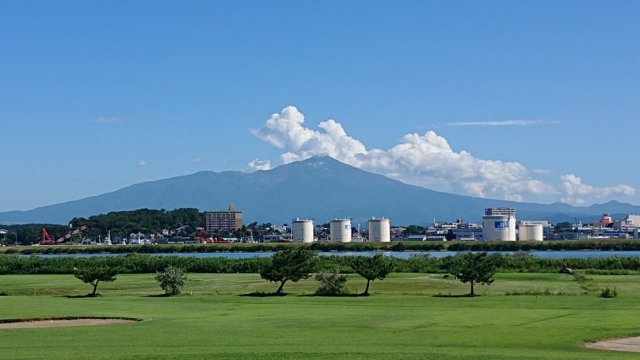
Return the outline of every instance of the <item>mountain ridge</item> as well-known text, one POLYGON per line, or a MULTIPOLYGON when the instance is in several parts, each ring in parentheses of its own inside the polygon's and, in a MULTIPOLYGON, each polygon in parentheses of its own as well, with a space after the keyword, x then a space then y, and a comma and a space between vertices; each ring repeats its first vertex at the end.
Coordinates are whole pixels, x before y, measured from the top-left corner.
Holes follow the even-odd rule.
POLYGON ((480 221, 485 207, 500 206, 515 207, 517 218, 524 220, 547 220, 553 222, 580 220, 585 222, 597 219, 604 213, 617 214, 640 213, 640 207, 613 200, 603 204, 594 204, 587 207, 577 207, 562 203, 542 204, 485 199, 441 192, 403 183, 399 181, 352 167, 325 155, 281 166, 272 169, 246 173, 238 171, 200 171, 192 174, 134 184, 115 191, 25 211, 0 212, 0 224, 19 223, 66 223, 75 217, 83 217, 116 211, 144 208, 169 210, 184 207, 193 207, 202 211, 226 208, 231 203, 235 203, 238 210, 242 211, 245 223, 256 221, 277 223, 288 222, 295 217, 315 219, 322 224, 335 217, 350 217, 359 222, 373 216, 391 218, 394 224, 401 225, 430 223, 434 219, 450 222, 460 218, 470 221, 480 221))

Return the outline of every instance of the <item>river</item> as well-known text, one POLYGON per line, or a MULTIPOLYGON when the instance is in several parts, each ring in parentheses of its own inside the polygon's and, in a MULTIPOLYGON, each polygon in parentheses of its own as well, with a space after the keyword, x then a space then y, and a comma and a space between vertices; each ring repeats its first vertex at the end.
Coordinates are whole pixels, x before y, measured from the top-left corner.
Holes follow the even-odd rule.
MULTIPOLYGON (((586 250, 584 251, 530 251, 527 253, 535 257, 552 259, 565 258, 601 258, 614 256, 623 257, 640 257, 640 251, 601 251, 597 250, 591 251, 586 250)), ((378 252, 374 251, 354 252, 319 252, 319 256, 372 256, 379 253, 396 258, 407 259, 412 256, 428 255, 435 258, 439 258, 456 255, 455 251, 384 251, 378 252)), ((148 254, 152 256, 172 256, 185 257, 208 258, 216 258, 223 257, 232 259, 236 259, 256 257, 268 257, 273 255, 273 252, 215 252, 213 253, 160 253, 148 254)), ((127 254, 115 254, 102 253, 98 254, 47 254, 19 255, 23 257, 36 256, 44 258, 73 257, 82 258, 112 256, 123 256, 127 254)), ((503 251, 490 251, 487 253, 499 253, 505 255, 510 255, 515 252, 503 251)))

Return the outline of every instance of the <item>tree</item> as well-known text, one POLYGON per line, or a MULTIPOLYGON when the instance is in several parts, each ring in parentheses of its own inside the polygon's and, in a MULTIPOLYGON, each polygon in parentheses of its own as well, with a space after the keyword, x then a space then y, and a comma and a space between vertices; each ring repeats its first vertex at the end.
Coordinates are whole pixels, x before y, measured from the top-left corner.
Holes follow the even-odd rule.
POLYGON ((260 274, 262 278, 271 282, 280 282, 280 285, 275 294, 283 293, 284 286, 287 281, 297 282, 303 279, 308 279, 315 270, 316 264, 316 254, 312 251, 302 247, 290 248, 279 252, 273 255, 270 263, 261 269, 260 274))
POLYGON ((316 274, 315 278, 320 284, 316 292, 317 295, 338 295, 344 293, 344 286, 347 280, 346 275, 341 275, 337 268, 333 270, 316 274))
POLYGON ((93 292, 89 295, 96 296, 96 293, 99 282, 112 282, 116 280, 117 272, 117 268, 105 267, 93 267, 95 268, 83 269, 81 270, 74 268, 74 276, 83 282, 89 284, 93 285, 93 292))
POLYGON ((470 296, 475 296, 474 289, 474 283, 477 283, 489 285, 495 280, 492 278, 497 269, 494 259, 488 256, 487 257, 487 252, 474 253, 470 252, 459 253, 454 257, 448 271, 463 283, 470 282, 470 296))
POLYGON ((178 295, 181 291, 185 284, 187 280, 187 273, 183 269, 179 268, 169 265, 162 271, 156 272, 155 279, 164 291, 166 295, 178 295))
POLYGON ((366 279, 367 279, 367 284, 363 295, 368 295, 368 293, 370 282, 376 279, 383 280, 394 268, 393 260, 380 254, 377 254, 371 257, 359 256, 354 258, 351 263, 351 267, 356 273, 366 279))

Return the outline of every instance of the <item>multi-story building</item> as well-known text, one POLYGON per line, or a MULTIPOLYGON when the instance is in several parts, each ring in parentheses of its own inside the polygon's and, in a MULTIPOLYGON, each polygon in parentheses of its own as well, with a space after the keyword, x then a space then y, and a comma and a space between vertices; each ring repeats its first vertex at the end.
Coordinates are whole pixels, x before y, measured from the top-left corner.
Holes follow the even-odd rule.
POLYGON ((492 207, 490 208, 485 208, 485 215, 488 216, 499 216, 497 215, 506 216, 510 216, 515 218, 515 208, 503 207, 492 207))
POLYGON ((208 211, 205 212, 205 227, 206 231, 231 231, 241 229, 243 225, 242 212, 236 210, 234 204, 230 204, 228 210, 208 211))

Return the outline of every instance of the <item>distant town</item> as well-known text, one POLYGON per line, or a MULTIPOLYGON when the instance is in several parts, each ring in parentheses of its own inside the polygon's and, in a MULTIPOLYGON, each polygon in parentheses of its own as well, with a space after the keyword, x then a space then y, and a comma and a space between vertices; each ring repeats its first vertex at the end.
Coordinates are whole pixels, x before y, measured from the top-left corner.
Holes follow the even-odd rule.
POLYGON ((67 244, 96 245, 127 244, 134 245, 157 244, 256 243, 375 242, 432 241, 531 241, 605 239, 639 239, 640 215, 627 215, 615 220, 608 214, 603 214, 600 220, 585 225, 577 219, 574 223, 566 222, 555 224, 545 221, 516 220, 516 208, 504 207, 486 208, 481 223, 467 222, 460 218, 452 222, 438 222, 434 218, 430 226, 411 225, 407 226, 394 226, 388 218, 370 218, 365 225, 355 224, 348 218, 331 219, 324 223, 318 223, 310 219, 293 219, 290 224, 256 223, 244 225, 242 212, 231 203, 227 209, 200 212, 196 209, 179 209, 171 211, 145 209, 110 213, 106 215, 93 216, 88 219, 76 218, 68 226, 32 224, 7 226, 0 229, 0 241, 3 246, 14 245, 52 245, 67 244))

